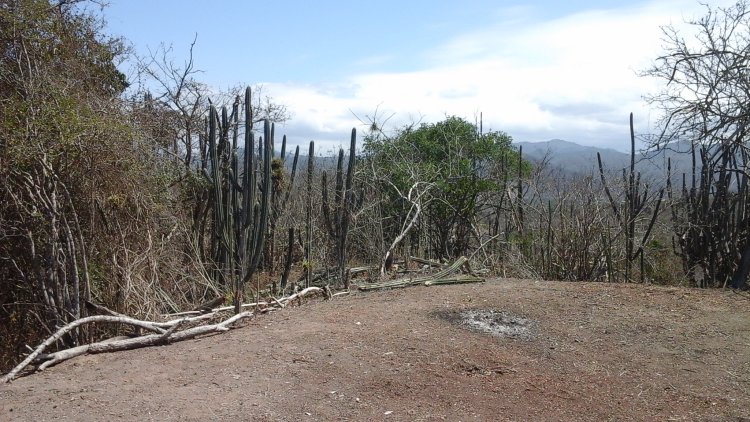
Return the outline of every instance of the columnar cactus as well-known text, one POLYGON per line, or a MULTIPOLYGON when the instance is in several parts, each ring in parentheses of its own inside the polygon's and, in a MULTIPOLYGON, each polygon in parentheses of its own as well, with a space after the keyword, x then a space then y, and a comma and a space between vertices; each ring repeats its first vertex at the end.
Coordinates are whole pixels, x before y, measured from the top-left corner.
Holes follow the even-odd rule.
POLYGON ((263 253, 263 246, 267 228, 272 191, 271 176, 271 158, 273 147, 273 127, 267 119, 264 123, 264 137, 258 141, 258 157, 263 159, 256 163, 254 147, 255 141, 252 126, 251 91, 248 87, 245 93, 245 145, 241 178, 237 153, 238 119, 238 103, 233 107, 234 129, 233 145, 229 146, 228 137, 230 126, 226 108, 222 109, 220 121, 215 107, 211 107, 209 115, 209 132, 208 136, 210 167, 205 173, 213 188, 212 204, 217 244, 216 262, 219 267, 220 278, 233 288, 235 312, 239 312, 244 292, 244 286, 253 276, 263 253))
POLYGON ((322 182, 323 212, 324 224, 329 235, 334 240, 336 257, 338 265, 339 279, 345 289, 349 288, 349 282, 346 272, 346 245, 351 214, 354 207, 353 180, 356 156, 356 129, 352 129, 348 165, 344 182, 343 166, 344 150, 340 149, 337 165, 335 191, 333 203, 329 204, 328 186, 326 173, 323 173, 322 182))
POLYGON ((295 181, 298 161, 299 157, 299 146, 296 147, 292 165, 291 174, 287 182, 284 169, 286 158, 286 136, 284 136, 282 142, 280 157, 274 157, 272 161, 272 183, 271 210, 269 226, 268 241, 266 249, 267 259, 264 268, 268 271, 270 276, 274 274, 276 257, 275 238, 277 223, 284 213, 295 181))
POLYGON ((647 184, 642 189, 641 180, 641 174, 635 170, 635 136, 633 122, 633 113, 630 114, 631 157, 629 171, 623 169, 622 176, 625 198, 625 203, 622 207, 619 202, 615 200, 605 178, 601 155, 597 152, 597 158, 601 180, 615 217, 624 232, 625 242, 625 281, 632 282, 632 263, 640 256, 640 281, 644 282, 644 249, 657 218, 665 190, 661 189, 649 222, 639 242, 636 238, 636 225, 647 208, 647 204, 651 203, 649 199, 652 195, 647 184))
POLYGON ((314 168, 314 141, 310 141, 308 155, 307 178, 306 219, 305 242, 306 243, 305 252, 306 282, 306 286, 308 288, 312 280, 312 227, 312 184, 314 168))

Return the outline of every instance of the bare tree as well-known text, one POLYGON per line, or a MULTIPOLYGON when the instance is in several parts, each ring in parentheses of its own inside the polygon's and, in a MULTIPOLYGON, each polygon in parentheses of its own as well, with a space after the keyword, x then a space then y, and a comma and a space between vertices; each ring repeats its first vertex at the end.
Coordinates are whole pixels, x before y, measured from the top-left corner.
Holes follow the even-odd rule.
POLYGON ((415 181, 405 194, 394 184, 388 181, 388 184, 396 191, 400 198, 409 203, 410 206, 404 218, 399 232, 386 251, 381 261, 379 273, 380 277, 384 277, 389 263, 392 260, 394 251, 397 247, 409 234, 421 217, 425 197, 434 184, 420 181, 415 181))
MULTIPOLYGON (((201 167, 205 168, 207 160, 207 148, 200 136, 205 130, 205 117, 210 105, 229 104, 244 94, 245 86, 237 85, 225 90, 215 90, 196 78, 202 71, 196 67, 194 56, 197 40, 197 34, 190 45, 187 59, 181 64, 176 63, 172 57, 173 50, 171 46, 161 45, 145 58, 138 58, 139 70, 145 77, 144 86, 155 85, 155 93, 145 92, 146 102, 154 102, 161 106, 162 113, 159 120, 159 133, 172 139, 162 141, 171 144, 171 153, 188 167, 194 164, 195 157, 192 155, 197 151, 200 155, 198 159, 201 167)), ((263 94, 263 86, 254 86, 252 90, 251 109, 252 126, 267 119, 276 123, 283 123, 291 117, 285 105, 274 102, 270 96, 263 94)))
POLYGON ((203 72, 197 68, 194 57, 197 40, 197 34, 190 45, 187 58, 181 63, 174 62, 172 46, 161 45, 146 57, 137 59, 142 85, 137 89, 133 109, 137 111, 139 125, 155 145, 174 158, 175 162, 182 164, 182 170, 177 171, 177 180, 173 183, 182 189, 186 198, 186 211, 191 217, 191 229, 196 238, 199 254, 204 262, 208 258, 206 236, 210 216, 209 207, 212 191, 202 183, 202 173, 208 170, 210 159, 208 137, 207 111, 212 106, 232 104, 235 115, 231 116, 237 124, 255 131, 255 125, 267 119, 277 123, 287 121, 291 117, 286 107, 273 101, 269 96, 264 94, 262 86, 253 87, 250 102, 244 105, 248 110, 242 110, 238 107, 246 89, 239 84, 226 90, 216 90, 198 80, 198 75, 203 72), (249 124, 244 119, 250 119, 249 124))
POLYGON ((684 180, 681 199, 673 197, 673 220, 678 254, 682 256, 686 271, 699 271, 704 285, 732 285, 737 288, 744 287, 750 270, 750 204, 747 200, 748 170, 748 132, 750 126, 750 13, 748 0, 739 0, 735 5, 725 8, 706 6, 706 14, 699 19, 686 22, 690 30, 687 36, 671 25, 663 28, 665 51, 644 74, 663 80, 665 84, 662 90, 648 99, 663 110, 661 131, 650 140, 657 149, 675 141, 691 142, 695 162, 696 153, 700 158, 699 166, 694 165, 690 181, 684 180))

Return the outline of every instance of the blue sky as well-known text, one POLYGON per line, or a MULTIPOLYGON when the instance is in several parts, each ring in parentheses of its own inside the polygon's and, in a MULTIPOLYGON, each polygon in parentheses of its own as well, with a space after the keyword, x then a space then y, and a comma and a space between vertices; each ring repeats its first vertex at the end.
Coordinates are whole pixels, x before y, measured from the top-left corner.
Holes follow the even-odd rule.
MULTIPOLYGON (((394 116, 388 123, 395 126, 413 121, 436 122, 451 114, 473 120, 482 111, 485 128, 506 131, 518 141, 542 141, 554 138, 623 150, 628 147, 628 112, 635 111, 638 130, 646 133, 658 116, 642 101, 642 96, 659 88, 656 82, 635 76, 660 52, 660 26, 703 15, 705 9, 694 0, 586 1, 423 1, 298 1, 112 0, 104 12, 110 34, 127 38, 140 55, 164 43, 173 46, 175 62, 182 62, 196 33, 195 61, 202 81, 218 89, 240 84, 262 84, 265 93, 289 107, 294 118, 281 127, 293 143, 307 143, 310 139, 329 147, 345 143, 351 127, 362 126, 355 116, 394 116)), ((728 5, 731 1, 716 1, 711 4, 728 5)))

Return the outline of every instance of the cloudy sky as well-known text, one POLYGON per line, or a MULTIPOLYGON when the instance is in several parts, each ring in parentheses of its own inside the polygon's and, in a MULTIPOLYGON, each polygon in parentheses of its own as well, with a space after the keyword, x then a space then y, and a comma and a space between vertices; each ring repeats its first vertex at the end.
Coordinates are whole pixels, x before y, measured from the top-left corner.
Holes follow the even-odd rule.
MULTIPOLYGON (((110 34, 126 37, 141 55, 163 43, 173 46, 175 61, 185 60, 190 43, 197 34, 195 53, 196 67, 204 71, 198 78, 214 87, 224 88, 238 84, 263 84, 264 92, 288 107, 294 117, 281 128, 295 144, 314 140, 325 149, 345 143, 352 127, 364 128, 359 119, 393 117, 387 122, 392 128, 413 121, 436 122, 451 114, 473 120, 482 112, 485 129, 506 131, 517 141, 543 141, 555 138, 623 150, 628 149, 628 113, 635 112, 637 131, 648 132, 658 117, 641 98, 659 88, 658 82, 637 76, 662 50, 660 27, 702 16, 706 9, 695 0, 571 1, 540 0, 536 1, 445 0, 301 1, 112 0, 104 12, 110 34)), ((731 0, 713 0, 711 5, 729 5, 731 0)))

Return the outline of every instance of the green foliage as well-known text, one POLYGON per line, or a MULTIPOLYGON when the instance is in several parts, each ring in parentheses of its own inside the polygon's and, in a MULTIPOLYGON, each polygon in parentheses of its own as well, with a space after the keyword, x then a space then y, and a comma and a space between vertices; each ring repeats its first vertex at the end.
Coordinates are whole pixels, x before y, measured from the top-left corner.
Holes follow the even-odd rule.
POLYGON ((101 24, 95 17, 81 12, 74 2, 60 2, 54 6, 47 0, 0 0, 0 134, 0 158, 14 163, 17 169, 28 171, 41 153, 46 153, 52 165, 65 167, 78 177, 85 166, 80 162, 102 154, 108 145, 103 145, 101 138, 115 138, 128 129, 114 100, 128 87, 124 75, 118 71, 114 61, 125 51, 120 40, 107 38, 101 34, 101 24))
MULTIPOLYGON (((480 134, 476 125, 457 117, 449 117, 445 120, 434 124, 423 124, 416 128, 407 127, 391 138, 372 134, 365 139, 365 154, 381 181, 381 190, 389 192, 390 200, 387 215, 404 215, 406 205, 394 187, 404 194, 417 182, 432 183, 434 187, 431 192, 431 199, 425 209, 432 235, 432 245, 440 256, 457 256, 466 251, 472 219, 482 210, 489 195, 499 191, 510 176, 517 174, 518 153, 511 145, 512 138, 504 132, 496 131, 480 134)), ((522 171, 528 173, 530 167, 524 162, 522 171)), ((390 230, 392 234, 400 224, 400 219, 390 230)))
POLYGON ((98 94, 117 95, 128 85, 125 76, 117 70, 114 60, 123 53, 124 48, 121 40, 107 37, 101 31, 103 24, 93 15, 86 13, 75 4, 81 1, 52 2, 45 0, 0 0, 0 33, 2 42, 0 46, 0 59, 7 70, 16 75, 27 75, 34 72, 56 72, 64 76, 76 75, 80 84, 90 84, 88 89, 93 90, 98 94), (20 60, 26 63, 20 66, 16 63, 20 60), (33 66, 44 62, 44 67, 33 66))
MULTIPOLYGON (((101 22, 77 1, 53 2, 42 0, 0 0, 0 239, 0 325, 19 334, 8 341, 31 344, 40 336, 87 311, 81 306, 88 298, 113 307, 129 294, 124 289, 133 283, 118 283, 125 277, 135 276, 123 259, 150 247, 151 235, 167 237, 173 227, 172 199, 166 175, 170 171, 154 148, 140 136, 120 97, 127 84, 115 63, 124 51, 120 40, 107 38, 101 31, 101 22), (10 319, 6 305, 14 304, 16 310, 35 312, 33 323, 10 319)), ((66 338, 65 344, 74 344, 78 339, 66 338)))
POLYGON ((284 169, 284 163, 283 158, 277 157, 272 159, 271 166, 271 171, 273 186, 273 190, 277 192, 285 190, 287 182, 284 169))

